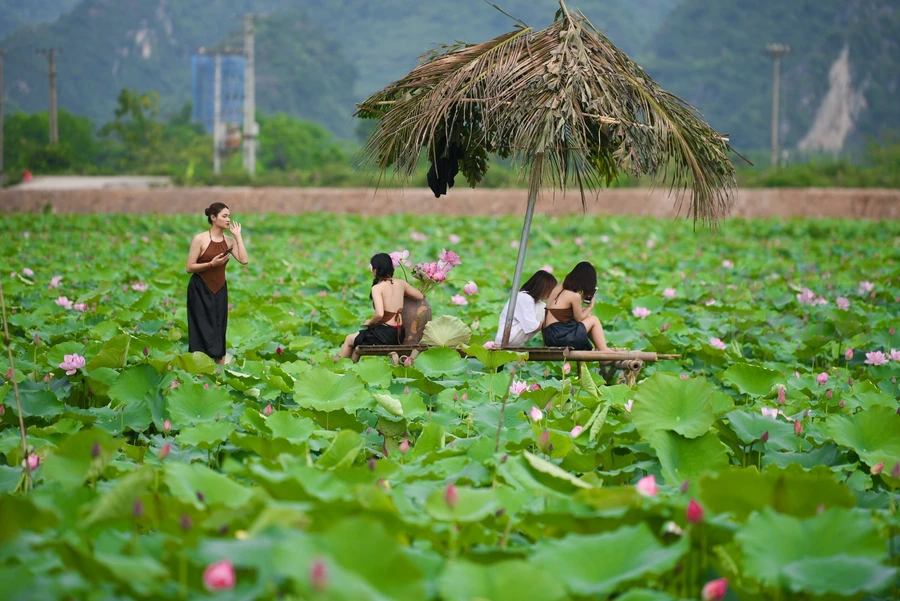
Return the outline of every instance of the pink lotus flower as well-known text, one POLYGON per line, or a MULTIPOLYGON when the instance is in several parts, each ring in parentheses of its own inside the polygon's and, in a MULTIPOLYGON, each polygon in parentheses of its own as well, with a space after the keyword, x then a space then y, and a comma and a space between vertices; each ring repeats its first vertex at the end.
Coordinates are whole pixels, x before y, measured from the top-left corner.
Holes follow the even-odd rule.
POLYGON ((55 304, 68 310, 71 310, 73 305, 73 301, 71 301, 65 296, 61 296, 56 299, 55 304))
POLYGON ((689 522, 694 523, 698 523, 702 521, 704 516, 704 511, 702 507, 693 499, 691 499, 688 505, 686 512, 686 517, 689 522))
POLYGON ((212 592, 226 590, 231 590, 235 587, 236 578, 233 564, 228 560, 222 560, 207 567, 203 575, 203 581, 206 589, 212 592))
POLYGON ((77 370, 83 368, 85 365, 85 358, 77 354, 64 355, 64 362, 59 364, 59 368, 66 370, 66 375, 70 376, 75 374, 77 370))
POLYGON ((63 278, 63 276, 61 276, 57 275, 52 277, 47 289, 51 289, 58 288, 63 278))
POLYGON ((632 410, 634 402, 631 398, 624 405, 624 407, 625 411, 630 413, 632 410))
POLYGON ((645 497, 653 497, 657 495, 658 489, 654 475, 650 475, 640 479, 635 486, 636 489, 639 494, 645 497))
POLYGON ((651 311, 644 307, 636 307, 632 312, 634 316, 638 318, 643 319, 650 315, 651 311))
POLYGON ((828 382, 829 378, 828 374, 826 372, 822 372, 816 376, 816 380, 819 385, 824 385, 828 382))
POLYGON ((649 238, 646 242, 646 248, 650 249, 655 248, 656 244, 655 240, 649 238))
POLYGON ((709 339, 710 345, 717 349, 722 350, 726 350, 727 346, 721 339, 714 337, 709 339))
POLYGON ((853 357, 854 353, 853 349, 852 348, 848 348, 845 352, 844 356, 846 361, 851 361, 853 357))
POLYGON ((390 253, 390 258, 391 257, 394 268, 400 267, 401 264, 407 265, 408 267, 409 263, 407 260, 410 254, 408 250, 404 250, 400 251, 397 251, 390 253))
POLYGON ((499 344, 498 346, 494 341, 486 341, 482 346, 486 349, 494 349, 499 348, 499 344))
POLYGON ((180 382, 176 379, 177 380, 173 380, 170 385, 170 390, 176 389, 176 388, 180 387, 180 382))
POLYGON ((884 365, 888 363, 888 359, 882 351, 874 351, 866 353, 866 357, 865 364, 869 365, 878 366, 884 365))
POLYGON ((458 502, 459 497, 457 489, 453 483, 449 483, 446 488, 444 494, 444 498, 446 503, 451 509, 455 507, 458 502))
POLYGON ((509 387, 509 392, 518 397, 529 388, 527 382, 515 380, 509 387))
POLYGON ((680 374, 680 378, 682 381, 686 381, 688 378, 687 374, 682 374, 684 373, 680 374))
POLYGON ((716 303, 715 299, 710 299, 704 303, 707 306, 712 306, 716 304, 716 303))
POLYGON ((88 305, 85 303, 77 303, 73 304, 72 309, 79 312, 84 312, 88 309, 88 305))
POLYGON ((30 277, 30 278, 34 276, 34 272, 30 268, 26 267, 22 270, 23 275, 30 277))
POLYGON ((583 245, 585 241, 583 237, 577 237, 574 239, 574 243, 578 246, 582 246, 583 245))
POLYGON ((545 272, 553 274, 553 267, 549 265, 545 265, 541 267, 540 270, 547 271, 545 272))
POLYGON ((838 297, 836 300, 836 304, 839 309, 844 310, 848 310, 850 306, 850 300, 844 297, 838 297))
POLYGON ((584 430, 583 426, 579 425, 577 425, 571 430, 570 435, 570 437, 574 439, 578 437, 583 431, 584 430))
POLYGON ((469 281, 463 288, 464 293, 469 296, 474 295, 478 292, 478 288, 477 284, 473 281, 469 281))
POLYGON ((148 285, 146 284, 142 281, 138 281, 138 282, 132 284, 131 286, 132 290, 140 292, 143 292, 148 290, 148 285))
POLYGON ((726 269, 731 269, 734 267, 734 263, 730 260, 727 260, 727 259, 722 261, 722 267, 726 269))
POLYGON ((441 282, 446 280, 446 275, 444 271, 438 270, 431 275, 432 279, 437 282, 441 282))
MULTIPOLYGON (((535 406, 532 406, 530 410, 529 417, 533 422, 537 422, 543 419, 543 412, 535 406)), ((512 392, 512 387, 510 389, 512 392)))
POLYGON ((530 390, 533 391, 537 391, 541 389, 541 388, 540 384, 536 383, 534 383, 530 386, 530 390))
POLYGON ((719 601, 724 598, 727 591, 727 579, 721 578, 706 583, 701 592, 701 597, 702 601, 719 601))
POLYGON ((451 297, 452 304, 459 306, 467 305, 469 303, 464 296, 458 294, 451 297))
POLYGON ((412 240, 421 242, 426 241, 427 241, 428 237, 424 234, 419 232, 411 232, 410 237, 412 240))
POLYGON ((667 288, 663 290, 663 295, 665 298, 672 299, 676 297, 676 290, 673 288, 667 288))
POLYGON ((458 244, 461 240, 460 236, 452 233, 448 235, 448 239, 451 243, 452 244, 458 244))
POLYGON ((891 350, 889 356, 890 360, 895 361, 900 361, 900 350, 892 349, 891 350))
POLYGON ((802 305, 811 305, 811 306, 827 304, 827 300, 819 296, 807 288, 803 288, 802 292, 796 295, 798 302, 802 305))
POLYGON ((859 294, 864 295, 874 290, 874 284, 868 281, 864 281, 859 283, 859 294))
MULTIPOLYGON (((34 472, 40 465, 40 456, 36 454, 28 454, 27 464, 28 470, 34 472)), ((23 458, 22 467, 26 467, 26 462, 23 458)))
POLYGON ((461 265, 461 260, 459 255, 452 250, 442 249, 442 252, 438 256, 439 260, 447 264, 451 267, 455 267, 461 265))

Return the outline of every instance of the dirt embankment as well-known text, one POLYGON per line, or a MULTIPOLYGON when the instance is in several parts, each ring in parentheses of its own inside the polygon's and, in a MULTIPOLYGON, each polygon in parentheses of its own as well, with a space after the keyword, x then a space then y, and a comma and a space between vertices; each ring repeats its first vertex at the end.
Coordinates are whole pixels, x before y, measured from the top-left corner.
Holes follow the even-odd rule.
MULTIPOLYGON (((38 212, 48 210, 59 213, 196 213, 215 201, 223 202, 240 213, 261 212, 296 214, 310 212, 332 212, 377 215, 400 213, 461 215, 490 215, 523 214, 527 195, 525 190, 453 189, 449 196, 436 200, 428 189, 395 190, 304 188, 229 188, 152 189, 146 190, 112 189, 80 190, 0 190, 0 212, 38 212)), ((732 217, 797 217, 871 219, 900 219, 900 190, 811 188, 807 189, 740 189, 730 213, 732 217)), ((663 190, 619 189, 605 191, 587 197, 586 210, 587 214, 628 214, 670 218, 678 214, 677 199, 663 190)), ((546 191, 538 202, 537 213, 550 215, 581 214, 581 198, 577 191, 565 195, 546 191)), ((680 214, 686 216, 686 202, 680 214)))

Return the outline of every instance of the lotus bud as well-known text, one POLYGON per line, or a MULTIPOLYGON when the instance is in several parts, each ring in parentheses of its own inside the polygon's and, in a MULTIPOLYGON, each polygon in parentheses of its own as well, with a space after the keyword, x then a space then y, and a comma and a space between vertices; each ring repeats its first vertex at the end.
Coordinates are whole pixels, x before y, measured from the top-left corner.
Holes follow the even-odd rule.
POLYGON ((95 441, 91 448, 90 454, 91 454, 92 459, 95 459, 99 457, 101 453, 101 448, 99 442, 95 441))
POLYGON ((540 436, 538 440, 538 445, 541 450, 546 452, 549 445, 550 436, 548 430, 544 430, 540 436))
POLYGON ((5 413, 5 407, 4 405, 0 405, 0 417, 2 417, 5 413))
POLYGON ((537 391, 541 389, 541 388, 540 384, 536 383, 533 383, 530 388, 531 391, 537 391))
POLYGON ((40 465, 40 456, 36 454, 29 453, 27 457, 27 462, 23 459, 22 466, 27 467, 29 471, 35 471, 40 465))
POLYGON ((371 471, 375 471, 375 470, 377 466, 377 461, 374 456, 373 456, 368 459, 367 465, 370 470, 371 471))
POLYGON ((469 398, 467 393, 463 393, 462 397, 461 398, 462 401, 467 401, 468 399, 469 398))
POLYGON ((263 413, 266 417, 270 416, 273 412, 273 408, 270 402, 265 408, 264 407, 263 413))
POLYGON ((692 498, 689 502, 686 512, 686 516, 688 521, 692 523, 698 523, 702 521, 704 516, 704 511, 702 507, 692 498))
MULTIPOLYGON (((508 455, 506 454, 504 454, 501 458, 500 462, 501 464, 505 464, 506 463, 508 459, 508 455)), ((899 463, 898 465, 900 465, 899 463)))
POLYGON ((688 492, 690 485, 690 480, 686 480, 681 484, 680 489, 681 494, 685 494, 688 492))
POLYGON ((310 565, 309 579, 311 588, 316 591, 324 591, 329 587, 328 569, 323 559, 318 558, 310 565))
POLYGON ((662 325, 660 329, 661 332, 665 332, 670 328, 669 323, 666 323, 662 325))
POLYGON ((816 380, 819 385, 825 385, 828 381, 829 377, 827 373, 826 372, 822 372, 816 376, 816 380))
POLYGON ((166 419, 163 424, 163 431, 167 433, 171 430, 171 421, 168 419, 166 419))
POLYGON ((534 422, 537 422, 543 419, 543 414, 540 409, 532 405, 529 415, 530 419, 534 422))
POLYGON ((564 363, 562 370, 563 375, 568 375, 571 371, 571 366, 569 362, 568 361, 564 363))
POLYGON ((453 401, 456 402, 459 400, 459 395, 458 393, 454 393, 453 397, 453 401))
POLYGON ((800 436, 802 435, 803 429, 802 421, 798 420, 794 422, 794 431, 795 435, 800 436))
POLYGON ((404 455, 408 453, 409 449, 409 443, 407 439, 405 439, 400 443, 399 447, 399 451, 404 455))
POLYGON ((170 443, 166 443, 160 450, 158 453, 158 458, 163 460, 170 454, 171 448, 170 443))
POLYGON ((149 348, 146 346, 144 346, 142 352, 142 353, 146 358, 149 354, 149 348))
POLYGON ((409 394, 410 391, 409 386, 405 386, 404 389, 403 394, 409 394))
POLYGON ((580 425, 576 425, 571 431, 570 433, 570 437, 574 439, 578 437, 582 432, 584 428, 580 425))
POLYGON ((701 592, 701 597, 702 601, 719 601, 724 598, 727 591, 727 579, 721 578, 706 583, 701 592))
POLYGON ((136 518, 141 518, 144 512, 144 507, 140 499, 138 499, 134 502, 132 515, 136 518))
POLYGON ((203 492, 201 491, 197 491, 196 495, 198 500, 202 503, 203 502, 205 502, 205 496, 203 492))
POLYGON ((767 443, 769 439, 769 432, 765 431, 762 435, 759 441, 763 444, 767 443))
POLYGON ((284 353, 283 348, 280 346, 279 345, 276 349, 276 354, 281 355, 284 353))
POLYGON ((10 380, 13 378, 14 374, 14 373, 11 367, 7 372, 6 371, 5 378, 6 380, 10 380))
POLYGON ((844 408, 846 405, 845 401, 844 400, 840 400, 842 401, 839 401, 839 406, 840 408, 844 408))
POLYGON ((680 378, 682 381, 686 381, 688 378, 687 374, 682 373, 681 375, 680 373, 680 378))
POLYGON ((222 560, 207 567, 203 574, 203 582, 207 590, 214 592, 234 589, 236 578, 233 564, 228 560, 222 560))
POLYGON ((893 326, 889 328, 889 335, 892 336, 895 334, 895 326, 894 328, 893 326))
POLYGON ((49 383, 51 380, 51 374, 49 373, 47 373, 44 378, 44 383, 49 383))
POLYGON ((459 498, 457 489, 453 483, 449 483, 446 488, 444 494, 444 498, 447 505, 452 509, 457 505, 459 498))
POLYGON ((39 334, 37 333, 35 333, 33 339, 33 343, 37 346, 40 342, 39 334))
POLYGON ((870 474, 874 476, 874 475, 878 475, 881 474, 884 468, 884 462, 881 462, 870 467, 870 474))
POLYGON ((893 467, 891 471, 891 477, 895 479, 900 479, 900 461, 893 466, 893 467))
POLYGON ((852 348, 848 348, 845 352, 844 356, 846 361, 851 361, 853 357, 854 353, 853 349, 852 348))
POLYGON ((192 527, 192 521, 190 517, 187 513, 183 513, 180 519, 180 526, 183 531, 188 532, 192 527))

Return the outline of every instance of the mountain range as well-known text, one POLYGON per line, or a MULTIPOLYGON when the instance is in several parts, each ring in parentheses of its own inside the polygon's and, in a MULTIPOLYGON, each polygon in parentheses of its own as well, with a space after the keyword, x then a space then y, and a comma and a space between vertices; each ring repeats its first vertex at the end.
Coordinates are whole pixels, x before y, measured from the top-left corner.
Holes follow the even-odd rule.
MULTIPOLYGON (((257 13, 257 103, 264 113, 281 112, 319 122, 341 138, 352 136, 354 102, 408 72, 422 53, 442 44, 483 41, 516 27, 516 22, 484 0, 306 0, 301 4, 287 0, 0 0, 0 14, 10 15, 0 47, 6 48, 6 101, 11 110, 47 110, 46 59, 34 52, 38 47, 59 47, 59 106, 100 123, 110 120, 118 91, 124 87, 160 92, 163 113, 175 113, 190 99, 190 55, 198 50, 241 49, 241 14, 257 13)), ((719 132, 727 132, 738 149, 763 149, 769 144, 773 61, 763 52, 768 41, 790 44, 791 54, 782 60, 782 94, 779 130, 785 146, 811 152, 838 152, 900 127, 900 115, 894 99, 900 86, 900 4, 892 0, 664 0, 568 0, 569 8, 580 10, 667 89, 694 105, 719 132)), ((556 0, 491 0, 510 15, 532 27, 546 27, 559 5, 556 0)))

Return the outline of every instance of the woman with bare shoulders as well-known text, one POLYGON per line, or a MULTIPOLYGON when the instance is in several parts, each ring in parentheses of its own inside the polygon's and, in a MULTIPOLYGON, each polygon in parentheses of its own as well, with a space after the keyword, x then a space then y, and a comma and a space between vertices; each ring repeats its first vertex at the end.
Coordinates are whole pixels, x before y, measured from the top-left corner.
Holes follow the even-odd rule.
POLYGON ((209 230, 195 236, 191 243, 186 269, 192 275, 189 281, 187 293, 187 311, 189 352, 201 351, 220 364, 224 363, 226 352, 226 335, 228 312, 228 298, 225 274, 226 265, 232 256, 245 266, 249 259, 242 239, 241 224, 231 221, 230 209, 222 203, 217 202, 209 206, 205 211, 210 226, 209 230), (225 237, 225 231, 231 232, 232 238, 225 237))
POLYGON ((403 302, 406 297, 417 300, 424 298, 423 294, 403 279, 393 279, 394 267, 390 254, 378 253, 370 260, 370 270, 374 278, 370 296, 373 303, 374 315, 362 325, 367 327, 356 334, 347 335, 339 352, 334 358, 336 362, 341 358, 351 358, 354 362, 359 361, 358 346, 381 346, 400 345, 404 337, 402 318, 403 302))
POLYGON ((597 277, 595 268, 588 262, 581 262, 567 275, 562 285, 557 285, 551 294, 547 306, 546 316, 542 333, 545 345, 549 347, 568 347, 573 350, 592 350, 591 343, 598 350, 604 351, 608 349, 600 320, 591 314, 594 304, 594 296, 597 290, 597 277))

